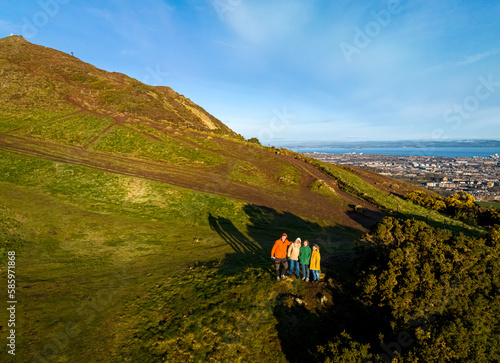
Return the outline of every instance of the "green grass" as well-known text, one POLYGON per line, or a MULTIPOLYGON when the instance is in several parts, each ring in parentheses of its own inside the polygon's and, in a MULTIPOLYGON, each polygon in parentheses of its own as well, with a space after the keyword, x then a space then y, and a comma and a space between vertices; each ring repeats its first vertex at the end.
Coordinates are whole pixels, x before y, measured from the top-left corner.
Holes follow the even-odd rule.
POLYGON ((152 181, 114 174, 88 168, 17 155, 6 152, 0 150, 0 181, 22 186, 33 186, 52 196, 99 212, 116 213, 133 216, 137 215, 162 220, 181 220, 187 223, 203 224, 207 225, 208 214, 215 212, 223 216, 229 216, 234 220, 240 220, 244 213, 234 213, 245 204, 241 202, 235 202, 227 198, 198 192, 152 181))
POLYGON ((233 180, 243 181, 243 182, 265 188, 269 185, 269 181, 265 173, 261 171, 255 166, 247 162, 243 161, 236 161, 231 167, 231 171, 228 177, 233 180))
POLYGON ((486 207, 497 208, 495 209, 500 209, 500 202, 476 202, 481 206, 486 207))
POLYGON ((278 335, 275 326, 278 322, 273 313, 277 292, 274 284, 269 283, 269 272, 261 268, 249 268, 233 276, 226 276, 220 273, 220 265, 213 266, 201 266, 166 279, 139 298, 126 305, 138 319, 138 323, 128 327, 136 339, 124 340, 120 353, 121 359, 133 361, 183 361, 188 362, 211 361, 229 361, 234 362, 251 361, 286 361, 280 349, 278 335))
POLYGON ((280 172, 276 175, 276 179, 285 186, 290 187, 297 186, 299 185, 301 181, 300 172, 293 166, 289 164, 285 163, 283 163, 282 165, 281 163, 281 168, 280 172))
POLYGON ((204 137, 200 136, 188 135, 185 137, 189 140, 194 142, 201 147, 206 149, 215 150, 222 150, 223 146, 213 140, 212 136, 208 135, 204 137))
POLYGON ((99 138, 96 143, 92 145, 92 149, 97 151, 112 152, 117 152, 139 157, 149 158, 155 160, 159 160, 174 164, 185 164, 196 163, 204 165, 216 165, 224 162, 225 158, 220 155, 191 147, 184 147, 178 140, 166 135, 162 135, 160 140, 153 139, 132 130, 116 126, 110 129, 110 131, 99 138))
MULTIPOLYGON (((284 332, 292 337, 294 318, 288 314, 294 311, 313 319, 319 319, 316 309, 318 291, 305 286, 301 281, 275 283, 269 253, 274 240, 285 230, 292 239, 299 236, 321 246, 323 256, 349 251, 361 232, 340 226, 322 226, 289 213, 248 205, 242 202, 142 179, 14 154, 2 151, 0 155, 0 221, 2 262, 6 251, 15 249, 17 256, 19 312, 18 317, 20 360, 30 361, 38 354, 50 361, 87 362, 99 355, 105 361, 234 361, 288 361, 282 349, 284 332), (301 310, 294 301, 298 297, 307 301, 310 311, 301 310)), ((331 190, 318 181, 310 187, 313 192, 335 198, 331 190)), ((242 162, 236 166, 248 169, 251 165, 242 162)), ((282 169, 293 176, 295 168, 282 169)))
POLYGON ((33 125, 27 133, 28 135, 48 140, 67 145, 78 146, 85 146, 93 139, 101 134, 105 128, 113 124, 114 120, 104 117, 97 117, 92 115, 76 114, 54 120, 33 125))
POLYGON ((18 109, 11 110, 5 109, 0 110, 0 132, 7 132, 14 129, 23 128, 22 134, 26 134, 26 129, 30 129, 34 126, 42 125, 55 119, 61 118, 76 110, 69 108, 65 109, 51 111, 47 110, 33 112, 33 110, 28 109, 23 111, 18 109))
POLYGON ((341 199, 339 195, 336 193, 334 189, 329 186, 322 180, 317 180, 313 182, 313 184, 308 188, 312 191, 319 194, 324 196, 337 203, 341 203, 341 199))
MULTIPOLYGON (((160 357, 183 357, 188 361, 233 359, 237 361, 261 360, 285 361, 276 327, 279 322, 275 312, 276 296, 287 291, 300 296, 299 282, 278 284, 272 281, 272 265, 268 255, 273 242, 283 230, 321 244, 325 251, 347 251, 360 232, 340 227, 323 227, 290 214, 247 205, 242 202, 151 181, 0 151, 0 200, 1 260, 5 262, 5 251, 15 250, 17 257, 19 311, 18 316, 20 359, 28 362, 38 354, 51 361, 87 362, 100 355, 106 361, 154 361, 160 357), (56 350, 49 350, 56 338, 56 350)), ((5 319, 3 310, 0 319, 5 319)))
POLYGON ((155 137, 162 140, 167 136, 153 127, 149 125, 142 123, 130 123, 132 124, 127 124, 127 127, 140 132, 141 133, 145 133, 149 135, 153 135, 155 137))
POLYGON ((91 362, 97 354, 107 361, 139 360, 150 361, 160 357, 174 357, 176 352, 189 361, 230 357, 244 361, 251 359, 259 361, 271 356, 274 361, 285 361, 275 327, 277 321, 273 311, 273 300, 277 293, 272 277, 272 265, 268 257, 272 242, 283 228, 295 234, 319 236, 326 231, 295 216, 260 209, 229 199, 135 178, 122 176, 69 165, 1 152, 0 165, 0 218, 3 252, 15 249, 17 257, 19 314, 18 319, 20 359, 30 362, 38 352, 55 361, 91 362), (59 339, 56 352, 48 350, 54 339, 59 339))
MULTIPOLYGON (((16 250, 18 267, 18 298, 24 309, 19 315, 19 347, 23 347, 22 360, 30 361, 32 350, 41 351, 53 335, 61 334, 69 323, 76 322, 82 332, 57 354, 58 359, 74 361, 91 361, 94 353, 86 347, 93 346, 107 356, 106 322, 109 314, 116 317, 114 309, 143 292, 143 285, 187 269, 192 261, 206 261, 220 258, 234 250, 210 227, 209 216, 231 220, 235 227, 243 230, 249 218, 243 209, 244 203, 135 178, 121 176, 2 152, 0 160, 1 179, 0 184, 0 217, 3 261, 7 250, 16 250), (108 284, 125 268, 131 277, 127 282, 127 289, 109 289, 108 284), (82 307, 82 301, 92 305, 82 307)), ((127 315, 127 321, 134 321, 134 317, 127 315)))

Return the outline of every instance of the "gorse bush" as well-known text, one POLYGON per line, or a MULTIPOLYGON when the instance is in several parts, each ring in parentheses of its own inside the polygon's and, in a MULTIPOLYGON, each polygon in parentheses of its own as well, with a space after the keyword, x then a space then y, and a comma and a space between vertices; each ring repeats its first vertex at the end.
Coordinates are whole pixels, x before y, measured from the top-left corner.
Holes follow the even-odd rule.
POLYGON ((258 138, 254 137, 250 138, 247 141, 251 143, 258 144, 256 145, 261 145, 261 144, 258 138))
POLYGON ((423 191, 413 191, 405 195, 404 199, 408 200, 414 204, 419 205, 426 208, 435 210, 442 211, 446 210, 447 206, 443 199, 439 197, 435 196, 430 196, 423 191))
MULTIPOLYGON (((406 361, 443 362, 460 361, 498 361, 500 357, 500 227, 495 227, 483 238, 470 237, 463 234, 454 234, 447 230, 433 228, 423 222, 386 217, 368 234, 361 241, 356 248, 361 269, 357 283, 361 301, 371 310, 373 322, 367 322, 379 327, 379 342, 372 345, 371 352, 382 359, 399 357, 406 361)), ((367 356, 355 340, 349 344, 360 349, 359 356, 367 356)), ((330 344, 332 352, 336 351, 339 342, 330 344)))
POLYGON ((430 210, 435 210, 446 213, 461 221, 468 223, 472 225, 477 224, 484 226, 491 226, 500 223, 500 213, 497 209, 491 208, 482 208, 477 205, 473 196, 465 192, 461 191, 451 196, 444 199, 439 196, 431 196, 422 191, 414 191, 405 195, 405 199, 415 204, 430 210))

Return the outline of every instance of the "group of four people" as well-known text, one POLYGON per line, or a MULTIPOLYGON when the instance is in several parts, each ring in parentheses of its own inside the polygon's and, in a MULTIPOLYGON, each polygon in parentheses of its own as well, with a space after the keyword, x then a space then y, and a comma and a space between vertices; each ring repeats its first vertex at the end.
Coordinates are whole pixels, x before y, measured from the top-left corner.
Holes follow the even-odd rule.
POLYGON ((302 245, 301 239, 297 238, 294 243, 287 240, 287 234, 283 233, 282 237, 275 242, 271 252, 271 258, 275 261, 276 275, 276 279, 278 280, 285 278, 288 273, 289 277, 295 273, 296 277, 300 278, 299 262, 302 269, 302 280, 308 282, 311 271, 312 273, 312 282, 319 282, 320 262, 320 254, 318 245, 314 244, 311 249, 307 240, 306 239, 302 245), (290 261, 290 269, 287 273, 288 265, 288 258, 290 261), (283 265, 282 273, 280 274, 280 266, 283 265))

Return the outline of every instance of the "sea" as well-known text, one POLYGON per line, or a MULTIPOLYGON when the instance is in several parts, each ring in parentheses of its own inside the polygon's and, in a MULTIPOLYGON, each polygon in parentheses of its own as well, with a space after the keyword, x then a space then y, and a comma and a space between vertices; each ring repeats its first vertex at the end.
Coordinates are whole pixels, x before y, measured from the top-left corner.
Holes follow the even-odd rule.
POLYGON ((495 154, 500 154, 500 148, 496 147, 391 147, 380 148, 374 147, 367 147, 343 148, 329 147, 307 148, 297 148, 295 147, 290 150, 302 152, 303 153, 323 153, 340 154, 344 153, 392 155, 411 156, 423 156, 446 157, 488 157, 495 154))

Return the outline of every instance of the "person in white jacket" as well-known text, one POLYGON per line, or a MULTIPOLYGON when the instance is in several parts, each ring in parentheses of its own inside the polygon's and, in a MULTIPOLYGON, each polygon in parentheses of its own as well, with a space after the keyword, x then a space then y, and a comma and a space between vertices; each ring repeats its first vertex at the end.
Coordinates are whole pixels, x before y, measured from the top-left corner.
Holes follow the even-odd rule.
POLYGON ((287 255, 290 259, 290 266, 289 275, 291 276, 295 272, 297 278, 300 278, 299 257, 301 245, 301 239, 297 238, 294 243, 291 244, 288 249, 287 255))

